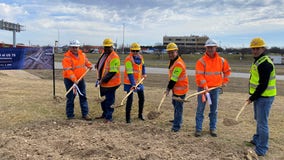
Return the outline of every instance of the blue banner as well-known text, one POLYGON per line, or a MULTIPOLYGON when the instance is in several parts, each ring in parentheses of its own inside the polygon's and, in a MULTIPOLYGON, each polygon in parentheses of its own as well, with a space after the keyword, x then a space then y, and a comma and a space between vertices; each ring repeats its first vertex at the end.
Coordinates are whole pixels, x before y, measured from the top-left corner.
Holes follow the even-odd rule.
POLYGON ((0 48, 0 70, 7 70, 26 69, 53 69, 54 56, 53 55, 53 48, 51 47, 38 47, 34 48, 0 48))

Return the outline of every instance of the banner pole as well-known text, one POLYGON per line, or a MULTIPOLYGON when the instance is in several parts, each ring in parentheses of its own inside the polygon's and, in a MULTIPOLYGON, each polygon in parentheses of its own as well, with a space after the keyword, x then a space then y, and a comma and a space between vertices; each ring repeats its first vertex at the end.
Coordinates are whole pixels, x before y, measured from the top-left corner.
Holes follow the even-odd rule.
POLYGON ((54 47, 53 50, 53 98, 55 99, 56 98, 55 95, 55 56, 54 47))

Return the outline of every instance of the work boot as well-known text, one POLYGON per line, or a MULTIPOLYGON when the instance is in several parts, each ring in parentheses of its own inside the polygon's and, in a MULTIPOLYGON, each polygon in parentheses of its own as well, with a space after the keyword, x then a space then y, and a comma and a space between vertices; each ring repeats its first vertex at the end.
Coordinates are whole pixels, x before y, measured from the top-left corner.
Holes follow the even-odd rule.
POLYGON ((91 121, 92 119, 88 114, 83 117, 81 118, 87 121, 91 121))
POLYGON ((138 117, 140 120, 144 121, 145 120, 142 114, 139 114, 138 117))
POLYGON ((215 130, 210 130, 210 135, 213 137, 217 137, 217 134, 215 130))
POLYGON ((202 133, 201 131, 196 131, 194 135, 196 137, 201 137, 202 133))

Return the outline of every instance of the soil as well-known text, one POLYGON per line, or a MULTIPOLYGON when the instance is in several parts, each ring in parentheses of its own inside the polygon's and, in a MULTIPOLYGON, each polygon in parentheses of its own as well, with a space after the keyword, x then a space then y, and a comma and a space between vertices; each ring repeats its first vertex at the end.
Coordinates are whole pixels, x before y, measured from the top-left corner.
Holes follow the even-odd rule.
MULTIPOLYGON (((173 116, 173 108, 169 96, 164 102, 158 116, 149 117, 144 122, 133 116, 130 124, 125 123, 124 114, 124 107, 118 108, 114 112, 115 119, 113 123, 105 123, 101 120, 85 121, 77 117, 71 120, 66 120, 64 113, 65 99, 59 96, 54 97, 54 106, 40 104, 49 100, 46 94, 39 89, 35 90, 33 95, 29 94, 29 87, 42 87, 48 81, 28 81, 20 80, 16 83, 12 79, 6 80, 1 76, 3 91, 1 95, 0 116, 3 123, 6 119, 6 123, 16 119, 22 120, 28 111, 23 110, 21 114, 15 111, 24 106, 15 105, 17 101, 21 103, 28 103, 22 93, 26 93, 32 103, 39 104, 40 106, 37 112, 53 113, 48 110, 57 110, 58 115, 47 114, 47 118, 40 119, 35 116, 32 120, 7 127, 0 126, 0 159, 3 160, 74 160, 107 160, 112 159, 135 160, 159 160, 163 159, 176 160, 206 160, 210 159, 215 160, 231 160, 256 159, 249 154, 248 149, 253 149, 253 146, 244 145, 244 140, 250 140, 255 131, 255 123, 253 117, 253 111, 251 106, 247 106, 240 118, 242 123, 236 125, 226 119, 235 117, 247 96, 243 93, 226 92, 220 96, 220 104, 218 110, 218 137, 211 137, 209 133, 208 124, 208 106, 205 110, 202 137, 194 137, 194 132, 196 100, 184 104, 183 124, 182 129, 178 132, 171 132, 171 124, 169 121, 173 116), (21 84, 24 88, 20 90, 14 89, 14 84, 21 84), (12 96, 18 96, 17 100, 12 96), (31 98, 38 96, 35 100, 31 98), (229 122, 226 126, 225 121, 229 122)), ((256 157, 262 160, 280 160, 284 159, 284 154, 283 128, 284 124, 283 113, 283 106, 284 100, 283 95, 275 98, 270 118, 270 146, 268 154, 264 157, 256 157)), ((146 99, 144 115, 150 114, 156 107, 159 102, 161 95, 163 89, 146 88, 146 99)), ((92 117, 95 117, 94 113, 99 115, 101 110, 94 97, 98 94, 93 93, 93 95, 89 95, 90 105, 93 109, 92 117)), ((121 99, 125 93, 121 90, 117 97, 121 99)), ((132 113, 137 110, 137 103, 132 113)), ((64 91, 60 91, 60 95, 64 95, 64 91)), ((57 84, 61 84, 60 88, 64 88, 61 82, 57 84)), ((95 92, 94 88, 91 92, 95 92)))
POLYGON ((102 121, 95 121, 89 122, 77 119, 72 120, 47 121, 30 124, 26 126, 15 128, 11 130, 1 131, 0 146, 0 151, 1 159, 77 159, 96 159, 100 160, 115 159, 135 159, 148 160, 171 159, 193 159, 204 160, 210 157, 213 159, 243 159, 245 154, 244 150, 240 150, 230 147, 230 144, 221 144, 215 141, 215 139, 210 137, 199 139, 194 137, 187 132, 183 132, 179 133, 171 132, 166 129, 154 127, 155 125, 143 122, 129 125, 117 122, 104 124, 102 121))

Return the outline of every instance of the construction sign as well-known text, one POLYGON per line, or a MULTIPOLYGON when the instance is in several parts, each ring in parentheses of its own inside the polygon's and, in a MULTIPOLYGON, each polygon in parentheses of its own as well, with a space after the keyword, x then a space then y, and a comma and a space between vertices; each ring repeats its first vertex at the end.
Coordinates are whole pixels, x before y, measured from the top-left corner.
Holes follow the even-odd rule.
POLYGON ((54 58, 53 51, 53 47, 35 47, 33 48, 0 48, 0 70, 8 70, 27 69, 53 69, 54 58))

